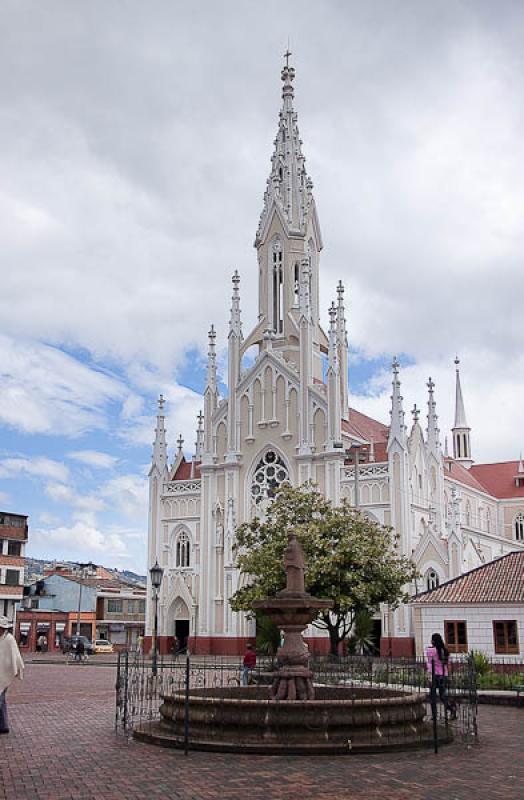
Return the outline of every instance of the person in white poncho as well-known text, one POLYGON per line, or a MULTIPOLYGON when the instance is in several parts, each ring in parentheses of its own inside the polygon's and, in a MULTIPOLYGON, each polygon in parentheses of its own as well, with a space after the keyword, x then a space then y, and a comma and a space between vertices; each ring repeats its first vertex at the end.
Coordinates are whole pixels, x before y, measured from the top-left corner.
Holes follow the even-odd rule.
POLYGON ((24 663, 19 651, 18 646, 14 637, 9 631, 11 624, 7 617, 0 615, 0 734, 4 734, 9 732, 6 698, 6 693, 8 688, 16 677, 23 678, 24 663))

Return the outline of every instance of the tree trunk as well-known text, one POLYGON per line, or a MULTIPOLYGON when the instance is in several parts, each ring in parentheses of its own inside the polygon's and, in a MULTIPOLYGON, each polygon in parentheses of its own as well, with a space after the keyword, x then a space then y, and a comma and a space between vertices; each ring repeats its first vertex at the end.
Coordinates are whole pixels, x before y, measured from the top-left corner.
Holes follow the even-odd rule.
POLYGON ((330 642, 330 655, 338 657, 339 653, 339 645, 341 640, 339 634, 338 626, 334 626, 329 623, 328 627, 330 642))

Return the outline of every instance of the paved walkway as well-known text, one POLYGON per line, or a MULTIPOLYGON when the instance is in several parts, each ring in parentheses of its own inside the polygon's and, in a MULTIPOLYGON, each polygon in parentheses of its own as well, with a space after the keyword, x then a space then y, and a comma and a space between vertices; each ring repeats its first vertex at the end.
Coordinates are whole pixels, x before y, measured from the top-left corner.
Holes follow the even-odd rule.
POLYGON ((524 769, 522 757, 524 709, 481 706, 479 716, 481 737, 479 744, 469 748, 459 744, 443 748, 437 757, 431 752, 340 757, 279 757, 221 755, 193 752, 186 759, 183 753, 128 741, 113 732, 115 668, 86 665, 28 664, 24 683, 16 683, 9 693, 11 734, 0 737, 0 798, 7 800, 128 800, 158 798, 180 800, 321 800, 435 800, 440 797, 449 800, 524 800, 524 769))

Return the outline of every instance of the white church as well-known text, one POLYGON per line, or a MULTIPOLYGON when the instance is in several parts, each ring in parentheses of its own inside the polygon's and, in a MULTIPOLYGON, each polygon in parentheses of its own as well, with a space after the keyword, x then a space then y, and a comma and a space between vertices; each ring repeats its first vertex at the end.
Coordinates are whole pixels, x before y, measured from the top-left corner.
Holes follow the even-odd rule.
MULTIPOLYGON (((423 431, 416 406, 410 428, 406 426, 398 362, 393 359, 390 425, 383 424, 348 406, 348 347, 342 282, 338 284, 325 332, 320 323, 319 276, 322 239, 311 179, 307 174, 293 101, 294 68, 286 65, 282 71, 282 107, 255 245, 257 251, 259 312, 257 325, 245 336, 242 330, 239 275, 234 272, 229 326, 227 396, 219 397, 214 328, 210 328, 206 386, 197 425, 195 453, 186 461, 181 442, 173 462, 169 462, 164 422, 164 400, 160 398, 149 482, 148 567, 157 561, 165 570, 158 601, 159 649, 171 652, 176 638, 196 653, 240 654, 255 631, 253 622, 230 610, 229 600, 243 578, 234 565, 235 527, 261 512, 283 480, 297 486, 311 480, 336 505, 344 496, 370 518, 399 531, 402 551, 416 561, 421 577, 411 588, 413 593, 435 586, 511 551, 524 548, 524 467, 522 460, 491 464, 474 464, 471 432, 466 420, 457 360, 453 456, 442 450, 432 379, 427 382, 427 425, 423 431), (255 361, 244 367, 245 353, 254 346, 259 350, 255 361)), ((415 650, 410 607, 382 608, 376 625, 382 654, 409 655, 415 650)), ((327 653, 329 643, 322 632, 310 629, 310 650, 327 653)), ((149 585, 146 636, 151 638, 154 612, 149 585)))

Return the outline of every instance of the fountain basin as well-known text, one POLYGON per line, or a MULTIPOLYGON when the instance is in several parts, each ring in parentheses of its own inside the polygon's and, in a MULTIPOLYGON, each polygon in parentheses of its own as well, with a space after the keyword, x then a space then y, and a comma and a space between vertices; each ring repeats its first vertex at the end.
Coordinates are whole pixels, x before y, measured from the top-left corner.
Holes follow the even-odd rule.
MULTIPOLYGON (((333 686, 316 686, 316 699, 301 701, 268 699, 266 686, 191 689, 189 699, 189 741, 192 749, 275 754, 299 754, 346 753, 425 746, 432 743, 431 725, 427 721, 423 694, 388 689, 333 686)), ((182 746, 184 739, 184 691, 163 695, 160 709, 161 721, 135 730, 135 738, 167 746, 182 746)), ((440 742, 447 738, 439 731, 440 742)))

